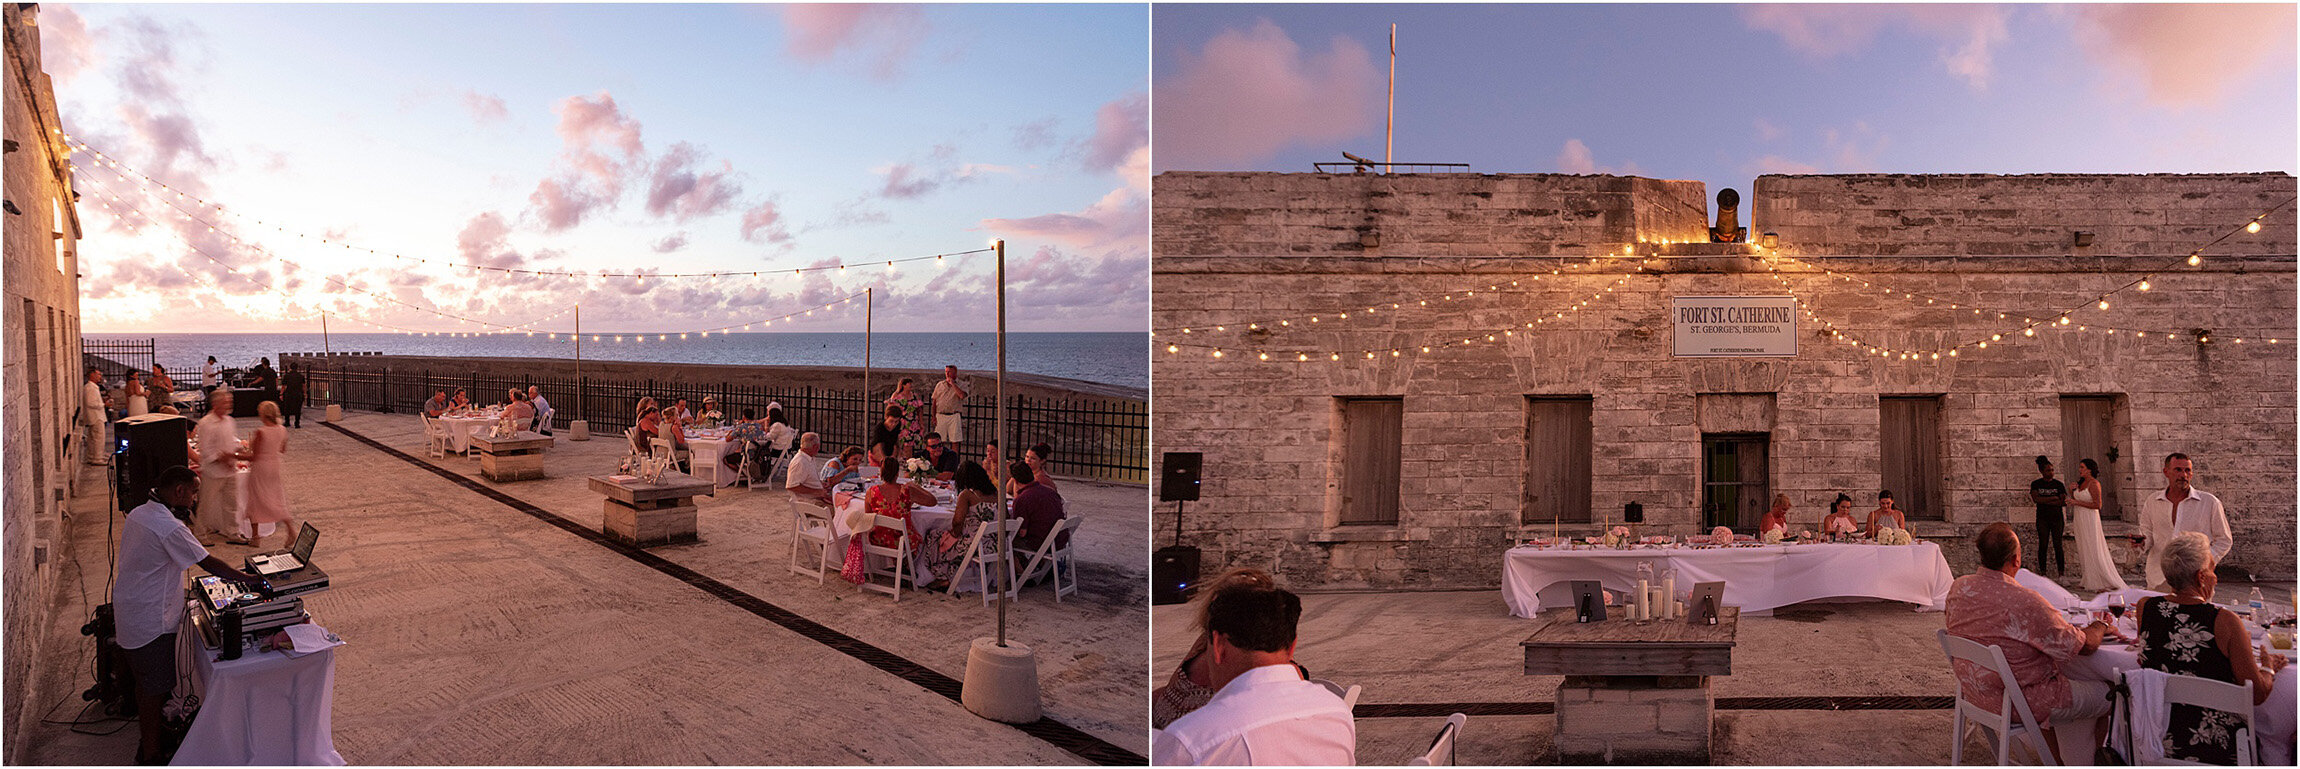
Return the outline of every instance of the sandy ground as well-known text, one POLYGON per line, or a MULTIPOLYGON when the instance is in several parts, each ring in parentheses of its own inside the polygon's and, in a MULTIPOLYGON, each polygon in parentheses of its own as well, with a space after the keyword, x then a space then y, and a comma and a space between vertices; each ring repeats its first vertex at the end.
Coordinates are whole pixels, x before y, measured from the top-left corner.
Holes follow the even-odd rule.
MULTIPOLYGON (((978 718, 955 702, 314 422, 292 433, 287 465, 290 508, 325 532, 314 560, 330 570, 335 588, 306 600, 315 620, 341 634, 334 709, 335 745, 352 764, 1076 764, 1080 757, 1010 726, 978 718)), ((1127 750, 1146 754, 1146 498, 1143 487, 1064 482, 1067 509, 1088 519, 1079 536, 1082 590, 1058 604, 1045 586, 1028 588, 1009 609, 1009 637, 1035 647, 1046 716, 1127 750)), ((974 596, 860 594, 834 576, 827 585, 787 570, 789 516, 782 492, 761 487, 700 500, 702 542, 649 551, 957 680, 963 678, 969 640, 994 633, 995 613, 974 596)), ((601 499, 586 489, 585 476, 610 472, 623 451, 618 440, 568 441, 563 433, 548 462, 549 479, 487 485, 596 530, 601 499)), ((68 720, 89 680, 81 584, 66 584, 34 708, 68 720)), ((29 738, 34 763, 125 764, 134 749, 134 728, 99 738, 44 724, 29 738)), ((351 414, 343 427, 476 479, 476 459, 425 459, 420 424, 410 416, 351 414)), ((100 603, 106 567, 101 487, 75 525, 77 572, 100 603)), ((213 551, 234 562, 252 549, 218 544, 213 551)))
MULTIPOLYGON (((1497 589, 1480 591, 1306 594, 1296 658, 1317 677, 1363 687, 1359 705, 1379 704, 1531 703, 1552 701, 1561 677, 1524 675, 1520 643, 1530 632, 1529 621, 1511 617, 1497 589)), ((1949 696, 1954 680, 1934 636, 1944 616, 1895 602, 1806 603, 1741 621, 1731 675, 1713 678, 1714 695, 1720 698, 1874 695, 1949 696)), ((1925 765, 1949 762, 1949 710, 1719 710, 1715 714, 1715 764, 1925 765)), ((1465 726, 1458 759, 1465 765, 1555 764, 1551 745, 1554 715, 1473 716, 1465 726)), ((1422 752, 1446 719, 1443 712, 1428 717, 1358 717, 1359 765, 1401 765, 1422 752)), ((1158 682, 1171 674, 1193 639, 1189 604, 1153 608, 1153 658, 1158 682)), ((2290 583, 2263 586, 2273 599, 2291 595, 2290 583)), ((2220 589, 2241 596, 2251 586, 2230 583, 2220 589)))

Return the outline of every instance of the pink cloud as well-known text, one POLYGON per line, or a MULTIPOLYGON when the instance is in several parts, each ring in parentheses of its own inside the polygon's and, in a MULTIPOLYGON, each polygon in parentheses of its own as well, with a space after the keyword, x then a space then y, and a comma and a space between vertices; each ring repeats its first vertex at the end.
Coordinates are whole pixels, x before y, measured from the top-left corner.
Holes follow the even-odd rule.
POLYGON ((463 263, 482 267, 515 268, 523 266, 527 259, 509 246, 508 238, 511 228, 500 214, 491 211, 474 216, 457 236, 457 249, 463 263))
POLYGON ((38 23, 42 68, 61 86, 74 80, 80 73, 96 66, 101 57, 96 39, 84 19, 70 5, 48 4, 39 8, 38 23))
POLYGON ((1994 49, 2009 38, 2006 8, 1981 4, 1906 4, 1884 5, 1766 4, 1741 7, 1741 17, 1750 28, 1777 34, 1789 48, 1817 59, 1827 59, 1867 49, 1882 30, 1906 28, 1945 43, 1938 56, 1945 70, 1977 89, 1985 89, 1992 73, 1994 49))
POLYGON ((1096 113, 1096 132, 1086 141, 1084 163, 1088 170, 1098 172, 1119 166, 1138 148, 1148 143, 1148 102, 1146 93, 1136 92, 1104 104, 1096 113))
POLYGON ((895 79, 927 35, 928 28, 921 10, 914 5, 858 4, 795 4, 781 7, 787 52, 797 60, 817 64, 828 63, 846 54, 867 58, 870 75, 881 80, 895 79))
POLYGON ((687 233, 679 232, 661 238, 651 245, 652 250, 658 253, 671 253, 684 248, 688 243, 687 233))
POLYGON ((941 181, 921 173, 915 165, 910 163, 900 163, 887 166, 880 172, 886 177, 880 193, 884 197, 900 199, 917 198, 933 191, 941 186, 941 181))
POLYGON ((509 117, 508 107, 501 97, 489 94, 481 94, 475 91, 467 91, 462 96, 462 103, 472 114, 476 122, 483 124, 505 122, 509 117))
POLYGON ((744 212, 741 220, 740 233, 745 240, 755 242, 782 243, 790 240, 791 236, 783 222, 783 216, 777 204, 772 201, 764 201, 744 212))
POLYGON ((715 215, 729 208, 741 191, 741 186, 732 180, 732 165, 721 160, 718 170, 698 173, 694 169, 702 153, 689 143, 679 141, 656 162, 648 192, 647 211, 656 216, 668 216, 683 222, 696 217, 715 215))
POLYGON ((1209 41, 1202 51, 1178 55, 1178 73, 1156 85, 1157 162, 1162 168, 1185 169, 1241 168, 1263 162, 1284 148, 1305 144, 1329 144, 1360 136, 1380 124, 1383 81, 1366 49, 1350 38, 1335 36, 1322 52, 1306 53, 1276 25, 1264 19, 1248 30, 1226 30, 1209 41))
POLYGON ((623 114, 611 94, 603 90, 594 97, 572 96, 553 105, 558 118, 556 129, 563 146, 556 175, 540 181, 530 197, 534 212, 546 231, 559 231, 579 225, 593 210, 614 205, 620 199, 629 176, 639 173, 646 165, 640 122, 623 114))
POLYGON ((2179 108, 2223 104, 2249 76, 2269 68, 2291 68, 2295 49, 2295 7, 2289 4, 2105 4, 2054 6, 2054 11, 2071 22, 2073 35, 2081 50, 2113 72, 2103 79, 2119 92, 2130 91, 2121 78, 2137 78, 2149 101, 2159 106, 2179 108))
POLYGON ((536 190, 529 197, 533 212, 540 220, 545 231, 550 232, 564 230, 578 225, 590 211, 610 201, 586 193, 571 179, 544 179, 538 183, 536 190))
POLYGON ((1081 211, 1053 213, 1019 218, 996 218, 983 220, 982 227, 1014 240, 1051 241, 1085 249, 1105 247, 1143 248, 1147 232, 1147 213, 1146 199, 1137 188, 1131 186, 1114 190, 1081 211))
POLYGON ((1596 174, 1597 168, 1592 151, 1580 140, 1576 138, 1565 142, 1554 162, 1560 172, 1570 174, 1596 174))

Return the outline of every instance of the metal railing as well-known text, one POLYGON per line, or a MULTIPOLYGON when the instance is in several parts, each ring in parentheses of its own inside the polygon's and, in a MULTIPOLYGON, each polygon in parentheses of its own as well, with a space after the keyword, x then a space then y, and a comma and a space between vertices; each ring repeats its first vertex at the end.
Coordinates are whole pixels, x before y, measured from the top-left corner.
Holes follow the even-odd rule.
MULTIPOLYGON (((681 397, 698 409, 704 396, 713 396, 730 419, 749 409, 763 419, 770 403, 781 405, 785 419, 798 431, 819 433, 826 451, 865 444, 881 402, 858 391, 831 388, 725 384, 675 384, 656 380, 483 375, 479 373, 414 370, 346 371, 321 364, 307 368, 313 408, 330 404, 388 413, 416 413, 434 392, 464 389, 475 403, 503 401, 508 389, 534 387, 553 408, 558 428, 573 419, 588 419, 591 431, 617 436, 636 423, 635 402, 648 395, 667 407, 681 397)), ((1001 443, 1008 457, 1017 457, 1033 444, 1046 443, 1053 449, 1049 465, 1056 474, 1127 483, 1148 483, 1148 403, 1129 399, 1060 398, 1009 395, 1006 431, 1001 443)), ((977 397, 966 404, 963 415, 968 434, 961 444, 970 459, 979 458, 980 438, 995 420, 995 404, 977 397)))
POLYGON ((1408 173, 1470 173, 1470 163, 1394 163, 1372 162, 1314 162, 1314 167, 1317 173, 1378 173, 1385 174, 1408 173))
POLYGON ((149 372, 156 361, 156 339, 96 339, 83 337, 81 341, 83 354, 83 367, 99 368, 107 380, 118 381, 130 371, 149 372))

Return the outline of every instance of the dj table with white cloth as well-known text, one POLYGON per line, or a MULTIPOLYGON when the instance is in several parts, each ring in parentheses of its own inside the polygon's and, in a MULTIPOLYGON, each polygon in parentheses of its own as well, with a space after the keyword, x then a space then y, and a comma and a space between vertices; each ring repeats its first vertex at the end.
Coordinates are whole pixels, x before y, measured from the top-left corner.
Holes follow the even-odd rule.
POLYGON ((345 765, 332 742, 332 703, 336 650, 328 648, 296 657, 281 651, 247 651, 237 660, 217 660, 188 617, 179 636, 179 648, 190 654, 193 681, 201 696, 201 706, 171 764, 176 765, 345 765))
POLYGON ((1685 592, 1698 582, 1725 581, 1724 604, 1741 608, 1747 614, 1822 598, 1861 597, 1913 603, 1926 610, 1941 610, 1954 577, 1936 543, 1924 542, 1902 546, 1854 544, 1804 544, 1706 548, 1664 547, 1619 550, 1518 547, 1505 552, 1502 592, 1513 616, 1532 619, 1545 606, 1562 605, 1570 600, 1568 580, 1597 580, 1610 589, 1629 591, 1635 587, 1637 563, 1651 562, 1656 573, 1672 567, 1678 570, 1677 590, 1685 592))

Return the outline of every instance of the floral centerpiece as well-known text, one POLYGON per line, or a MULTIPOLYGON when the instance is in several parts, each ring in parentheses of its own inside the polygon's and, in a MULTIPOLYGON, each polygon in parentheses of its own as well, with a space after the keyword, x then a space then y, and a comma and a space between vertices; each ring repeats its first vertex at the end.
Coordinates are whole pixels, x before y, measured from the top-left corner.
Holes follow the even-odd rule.
POLYGON ((1717 526, 1710 531, 1710 543, 1722 546, 1728 546, 1734 543, 1734 535, 1731 529, 1725 526, 1717 526))
POLYGON ((722 425, 725 420, 723 413, 717 410, 710 410, 704 412, 698 416, 698 425, 705 428, 716 428, 722 425))
POLYGON ((1876 543, 1882 545, 1906 545, 1913 544, 1913 536, 1906 529, 1892 528, 1881 528, 1876 535, 1876 543))
POLYGON ((903 468, 906 474, 913 479, 923 479, 931 473, 932 464, 923 458, 914 457, 904 461, 903 468))
POLYGON ((1780 542, 1786 537, 1786 532, 1785 527, 1777 527, 1779 526, 1766 529, 1760 534, 1760 541, 1766 544, 1775 544, 1780 542))
POLYGON ((1620 547, 1628 543, 1630 538, 1630 531, 1624 526, 1613 526, 1602 536, 1602 544, 1607 547, 1620 547))

